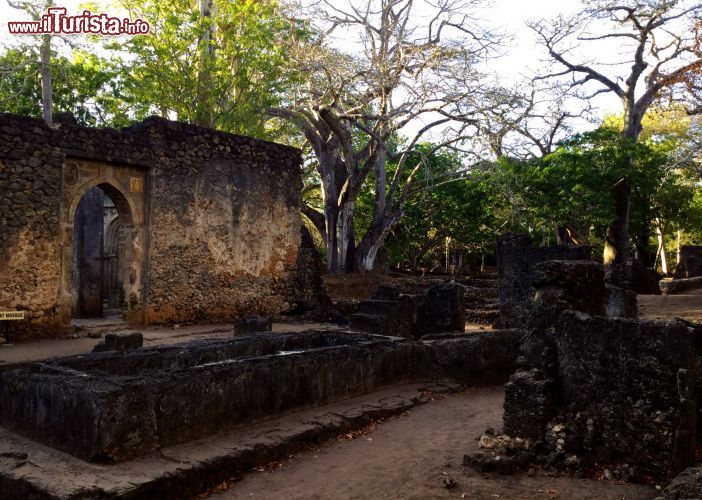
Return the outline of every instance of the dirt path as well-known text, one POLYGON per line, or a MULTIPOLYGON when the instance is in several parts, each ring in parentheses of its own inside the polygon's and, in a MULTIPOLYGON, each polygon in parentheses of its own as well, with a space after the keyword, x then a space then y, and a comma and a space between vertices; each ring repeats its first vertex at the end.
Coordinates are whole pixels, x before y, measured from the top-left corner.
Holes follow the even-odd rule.
POLYGON ((686 291, 680 294, 670 295, 637 295, 638 307, 640 319, 651 319, 656 320, 680 318, 695 322, 702 322, 702 288, 686 291))
POLYGON ((374 431, 350 441, 342 440, 294 458, 277 470, 250 473, 228 490, 211 496, 218 499, 260 498, 265 499, 430 499, 437 498, 504 499, 650 499, 656 495, 650 487, 565 477, 555 478, 538 477, 530 478, 524 475, 487 477, 461 466, 464 452, 477 449, 477 437, 488 427, 500 428, 503 395, 502 388, 488 388, 446 397, 413 410, 405 416, 395 418, 377 426, 374 431), (454 478, 458 486, 449 490, 443 485, 446 477, 454 478))

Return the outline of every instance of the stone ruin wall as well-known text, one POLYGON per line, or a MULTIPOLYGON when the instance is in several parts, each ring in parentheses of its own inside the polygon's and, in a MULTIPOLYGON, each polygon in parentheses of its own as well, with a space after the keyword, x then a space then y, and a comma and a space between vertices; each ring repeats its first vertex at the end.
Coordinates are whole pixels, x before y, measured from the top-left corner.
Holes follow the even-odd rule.
POLYGON ((563 245, 544 247, 535 247, 530 236, 526 234, 507 233, 498 237, 496 251, 499 282, 500 314, 500 327, 505 328, 525 328, 531 314, 534 289, 532 282, 532 271, 535 264, 550 260, 591 260, 591 248, 587 246, 575 246, 563 245))
POLYGON ((230 320, 239 315, 251 313, 275 314, 291 310, 295 294, 292 290, 300 241, 300 156, 297 150, 261 141, 198 129, 199 134, 183 137, 184 126, 169 125, 170 137, 175 146, 161 151, 164 168, 154 169, 150 178, 152 189, 150 228, 148 301, 145 320, 149 323, 207 320, 213 318, 230 320))
POLYGON ((607 284, 604 266, 591 261, 587 247, 534 248, 528 235, 508 234, 498 238, 497 248, 502 326, 525 327, 516 369, 505 388, 504 432, 508 437, 531 441, 531 447, 505 449, 499 439, 483 436, 487 445, 495 447, 465 458, 465 463, 483 470, 495 469, 507 471, 537 463, 574 472, 607 465, 623 478, 641 481, 648 477, 667 481, 694 461, 698 430, 700 396, 696 347, 700 332, 681 322, 636 321, 636 293, 607 284))
POLYGON ((680 246, 679 255, 680 262, 675 273, 675 278, 689 278, 702 276, 702 246, 690 245, 680 246))
POLYGON ((63 150, 47 138, 52 132, 38 121, 1 116, 0 122, 0 306, 4 309, 23 309, 28 320, 18 325, 39 332, 47 333, 61 329, 58 294, 61 287, 60 224, 63 150))
POLYGON ((536 289, 530 327, 521 344, 516 370, 505 387, 504 431, 507 435, 535 440, 532 456, 526 458, 558 467, 579 469, 599 466, 616 466, 623 477, 639 481, 648 477, 666 481, 694 462, 697 439, 698 395, 697 332, 682 322, 640 321, 627 318, 604 318, 607 297, 603 265, 584 261, 551 261, 535 265, 533 283, 536 289))
POLYGON ((14 325, 18 337, 61 335, 70 325, 70 260, 65 248, 72 238, 71 210, 88 187, 102 183, 126 196, 135 219, 133 269, 131 273, 127 315, 130 321, 147 324, 203 320, 228 320, 247 313, 277 314, 292 309, 297 295, 296 268, 300 238, 300 152, 292 148, 152 117, 126 130, 94 129, 63 123, 50 128, 38 120, 6 114, 0 118, 0 309, 25 309, 28 320, 14 325), (128 184, 141 175, 137 190, 128 184))

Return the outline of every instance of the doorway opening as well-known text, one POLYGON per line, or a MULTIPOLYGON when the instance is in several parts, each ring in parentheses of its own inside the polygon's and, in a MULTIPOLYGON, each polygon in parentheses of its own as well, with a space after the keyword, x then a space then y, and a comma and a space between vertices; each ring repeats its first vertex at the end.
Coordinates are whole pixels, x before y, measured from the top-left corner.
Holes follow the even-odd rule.
POLYGON ((73 224, 72 257, 72 318, 121 318, 125 307, 125 280, 129 280, 129 270, 131 266, 131 241, 133 237, 133 221, 127 200, 117 189, 108 184, 100 184, 87 190, 78 203, 75 213, 73 224))

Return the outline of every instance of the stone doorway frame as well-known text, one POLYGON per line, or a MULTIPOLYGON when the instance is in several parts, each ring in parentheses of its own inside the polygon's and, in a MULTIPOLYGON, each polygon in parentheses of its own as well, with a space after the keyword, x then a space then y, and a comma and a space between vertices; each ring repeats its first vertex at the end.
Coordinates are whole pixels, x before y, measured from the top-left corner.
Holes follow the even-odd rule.
POLYGON ((66 328, 70 327, 72 316, 73 284, 72 268, 73 254, 74 220, 78 204, 87 191, 95 187, 101 188, 114 202, 119 216, 124 222, 122 229, 125 235, 125 251, 124 284, 125 304, 122 315, 127 322, 143 324, 145 320, 143 302, 145 295, 143 288, 146 257, 146 231, 145 227, 147 170, 143 168, 125 165, 115 164, 95 160, 67 157, 63 165, 62 188, 63 197, 60 217, 61 239, 61 283, 59 293, 59 313, 61 324, 66 328))

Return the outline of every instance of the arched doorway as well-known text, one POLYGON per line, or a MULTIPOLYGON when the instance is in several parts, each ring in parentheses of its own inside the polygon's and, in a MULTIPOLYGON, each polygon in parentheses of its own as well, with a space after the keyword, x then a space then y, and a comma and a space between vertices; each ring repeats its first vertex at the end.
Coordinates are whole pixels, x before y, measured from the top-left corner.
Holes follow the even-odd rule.
POLYGON ((121 314, 123 320, 133 323, 144 323, 143 304, 144 297, 143 280, 147 250, 145 222, 146 192, 146 170, 142 167, 116 164, 80 158, 66 158, 63 168, 63 200, 60 213, 61 227, 60 315, 62 324, 68 329, 75 317, 99 317, 108 313, 121 314))
POLYGON ((76 205, 73 215, 71 274, 71 317, 76 318, 92 318, 122 315, 127 306, 128 295, 125 290, 125 284, 134 285, 135 254, 133 245, 138 241, 132 209, 124 194, 114 186, 108 183, 101 183, 87 189, 82 195, 76 205))

